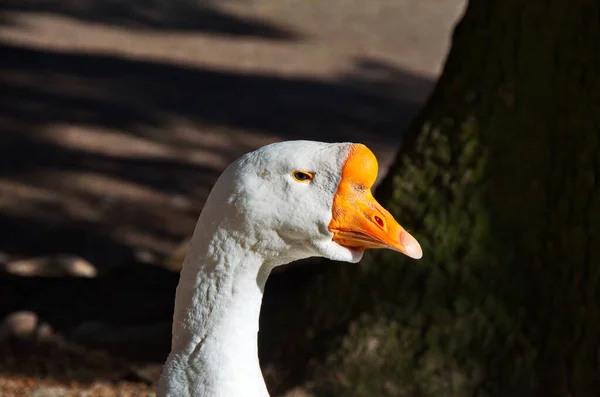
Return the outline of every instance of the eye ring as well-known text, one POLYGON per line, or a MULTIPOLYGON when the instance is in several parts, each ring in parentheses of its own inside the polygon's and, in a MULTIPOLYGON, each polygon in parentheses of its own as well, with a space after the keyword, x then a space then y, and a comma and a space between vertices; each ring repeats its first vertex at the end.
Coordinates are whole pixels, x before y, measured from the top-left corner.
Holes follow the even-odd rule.
POLYGON ((297 170, 292 173, 292 177, 298 182, 304 183, 309 182, 313 179, 314 175, 315 174, 305 171, 297 170))

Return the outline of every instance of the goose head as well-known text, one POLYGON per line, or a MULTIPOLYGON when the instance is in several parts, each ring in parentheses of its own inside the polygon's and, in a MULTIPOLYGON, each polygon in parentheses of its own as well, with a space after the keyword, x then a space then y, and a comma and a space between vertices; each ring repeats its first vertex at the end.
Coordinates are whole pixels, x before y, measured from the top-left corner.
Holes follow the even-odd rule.
POLYGON ((229 166, 218 179, 207 200, 198 221, 182 270, 176 296, 173 329, 172 349, 164 368, 158 390, 158 397, 268 397, 258 359, 257 343, 258 321, 264 286, 272 268, 299 259, 317 256, 340 261, 358 262, 367 248, 382 248, 395 250, 417 259, 423 255, 419 244, 373 197, 371 190, 377 176, 378 165, 374 154, 364 145, 349 143, 326 143, 307 141, 287 141, 266 146, 243 156, 229 166))
POLYGON ((229 229, 243 231, 244 237, 254 249, 278 264, 309 257, 318 256, 340 261, 358 262, 367 248, 381 248, 394 250, 416 259, 422 258, 422 251, 420 245, 373 196, 371 190, 378 174, 378 164, 375 156, 365 145, 350 143, 326 143, 307 141, 288 141, 268 145, 243 156, 226 170, 215 187, 221 200, 226 201, 233 217, 227 220, 229 229))

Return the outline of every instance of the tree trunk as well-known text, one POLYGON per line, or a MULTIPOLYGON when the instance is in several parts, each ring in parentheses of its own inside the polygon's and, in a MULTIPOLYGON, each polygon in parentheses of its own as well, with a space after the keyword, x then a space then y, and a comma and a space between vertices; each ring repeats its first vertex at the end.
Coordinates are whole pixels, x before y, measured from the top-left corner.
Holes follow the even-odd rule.
POLYGON ((472 0, 454 34, 452 48, 443 74, 420 119, 410 128, 394 165, 378 192, 378 199, 421 241, 425 256, 420 262, 400 257, 397 253, 377 251, 368 255, 360 266, 338 266, 319 279, 320 291, 312 293, 307 308, 316 313, 314 321, 317 336, 348 320, 351 325, 342 340, 331 349, 325 362, 315 370, 315 391, 317 396, 585 396, 600 395, 600 139, 600 1, 566 0, 472 0))

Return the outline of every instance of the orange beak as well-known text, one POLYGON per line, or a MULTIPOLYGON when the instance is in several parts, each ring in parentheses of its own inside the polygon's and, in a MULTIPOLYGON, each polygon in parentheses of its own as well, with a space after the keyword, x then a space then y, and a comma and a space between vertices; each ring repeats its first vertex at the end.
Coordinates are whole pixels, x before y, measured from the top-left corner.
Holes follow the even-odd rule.
POLYGON ((422 250, 416 239, 411 235, 395 220, 391 214, 376 201, 371 192, 370 188, 376 180, 378 169, 377 161, 373 153, 364 145, 353 144, 342 171, 342 177, 333 203, 332 218, 328 228, 333 234, 333 241, 345 247, 360 250, 371 248, 382 248, 395 250, 415 259, 420 259, 422 255, 422 250))

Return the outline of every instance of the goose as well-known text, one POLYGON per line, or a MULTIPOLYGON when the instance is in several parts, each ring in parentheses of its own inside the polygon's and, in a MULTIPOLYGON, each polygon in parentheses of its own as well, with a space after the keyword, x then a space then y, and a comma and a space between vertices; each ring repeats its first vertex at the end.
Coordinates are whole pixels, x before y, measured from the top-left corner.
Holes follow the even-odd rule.
POLYGON ((375 156, 365 145, 354 143, 329 143, 310 141, 284 141, 265 146, 244 155, 228 166, 215 183, 199 216, 181 272, 176 294, 173 322, 171 351, 163 368, 157 389, 157 397, 270 397, 259 365, 257 340, 260 308, 265 284, 273 268, 301 259, 318 256, 337 261, 357 263, 367 248, 382 248, 394 250, 416 259, 422 258, 422 250, 417 240, 400 226, 390 213, 374 199, 370 189, 377 178, 378 164, 375 156))

